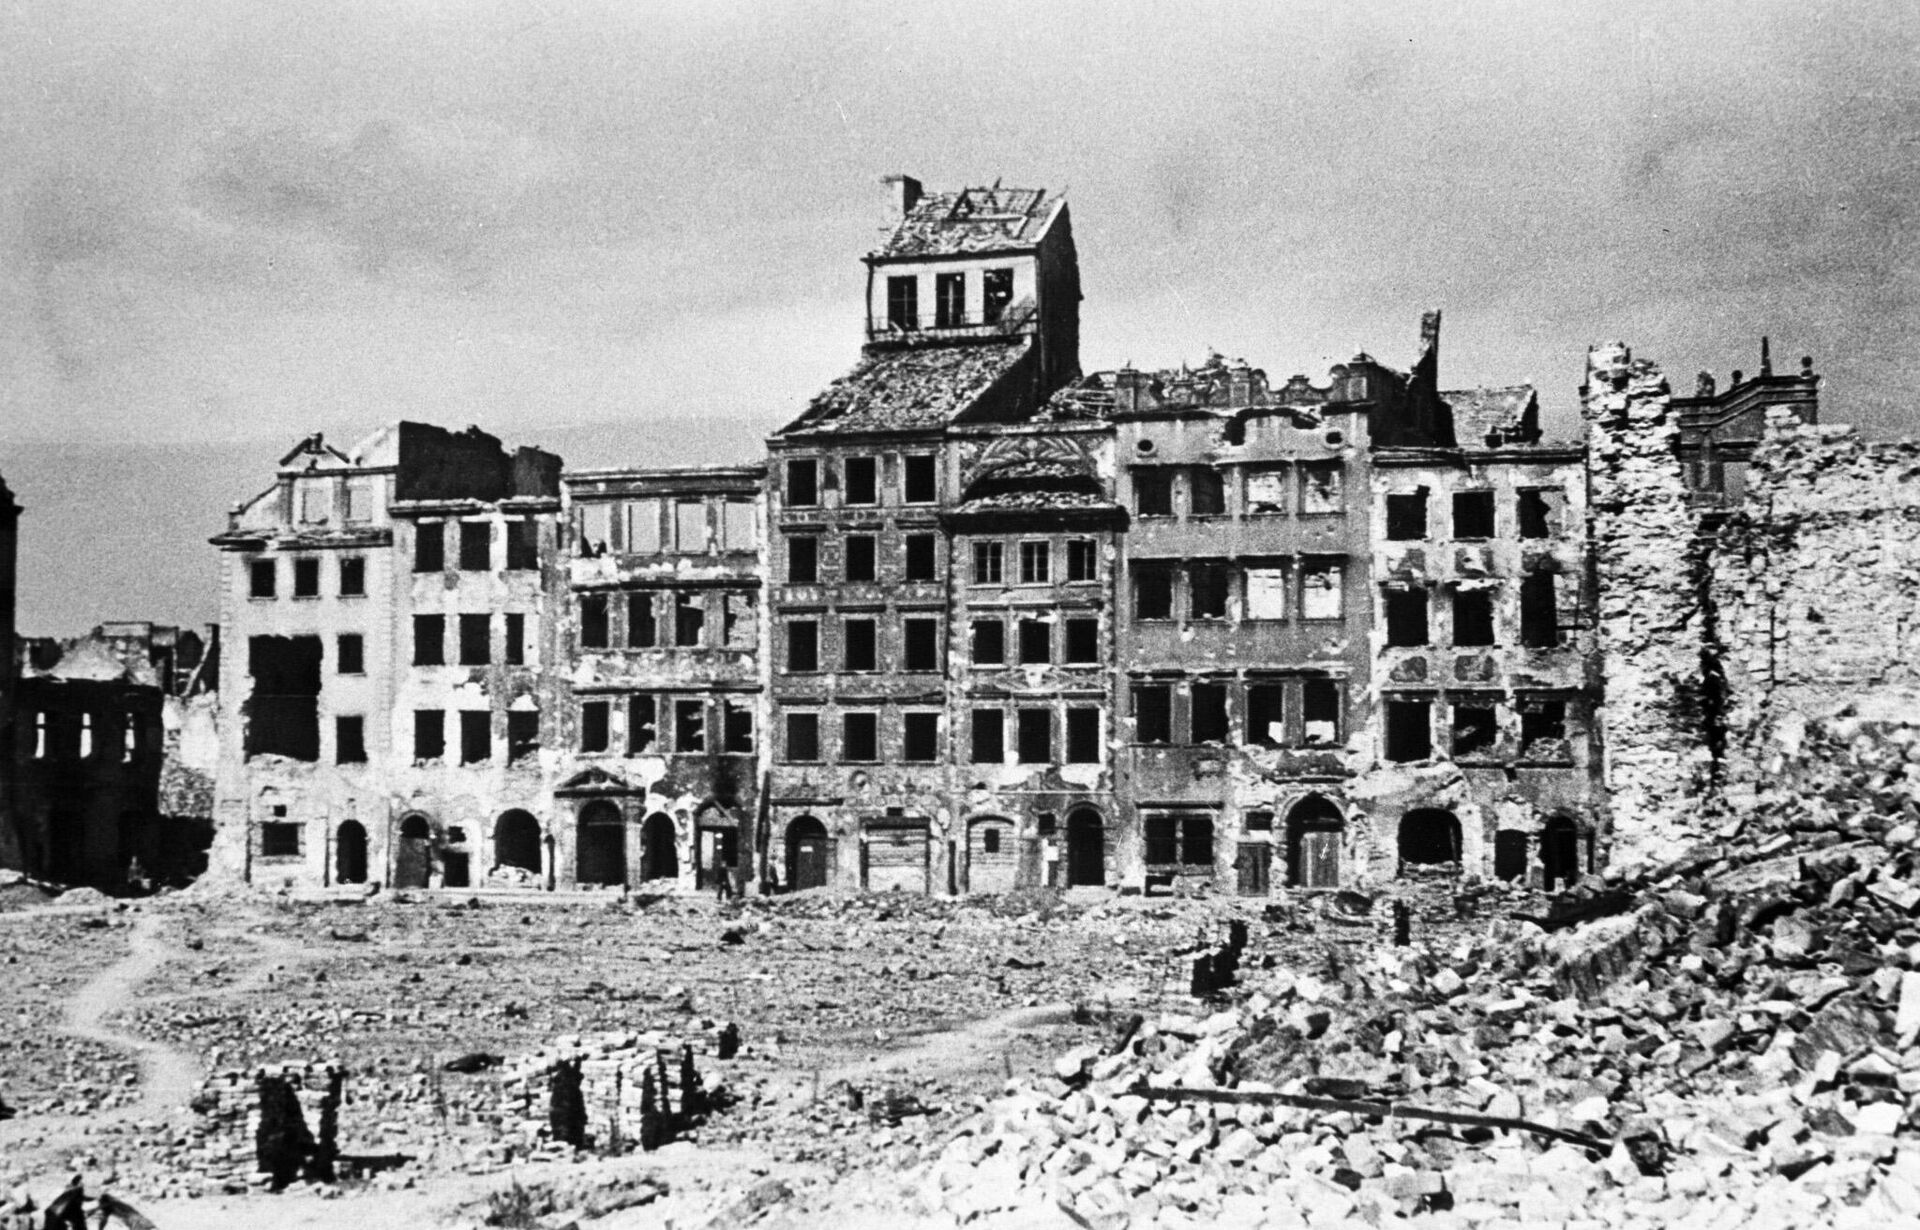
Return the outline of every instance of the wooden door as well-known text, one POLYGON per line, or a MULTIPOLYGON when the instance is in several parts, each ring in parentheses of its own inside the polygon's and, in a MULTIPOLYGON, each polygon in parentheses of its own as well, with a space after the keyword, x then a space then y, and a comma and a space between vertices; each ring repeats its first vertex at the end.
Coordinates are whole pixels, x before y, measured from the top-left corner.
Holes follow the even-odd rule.
POLYGON ((1266 896, 1269 892, 1269 872, 1271 860, 1271 848, 1267 842, 1243 842, 1238 845, 1236 864, 1239 894, 1243 896, 1266 896))

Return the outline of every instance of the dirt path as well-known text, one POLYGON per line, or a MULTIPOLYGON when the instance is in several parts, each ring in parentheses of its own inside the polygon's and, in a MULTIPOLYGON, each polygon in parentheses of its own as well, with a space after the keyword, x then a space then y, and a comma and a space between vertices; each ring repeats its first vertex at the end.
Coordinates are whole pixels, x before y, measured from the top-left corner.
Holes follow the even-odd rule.
POLYGON ((198 1061, 184 1050, 103 1025, 106 1017, 136 1002, 138 988, 168 961, 183 955, 159 938, 164 919, 151 913, 135 917, 128 935, 129 953, 78 989, 66 1005, 65 1033, 135 1053, 141 1069, 137 1100, 122 1107, 89 1115, 87 1123, 95 1128, 108 1121, 159 1118, 186 1105, 198 1087, 202 1075, 198 1061))

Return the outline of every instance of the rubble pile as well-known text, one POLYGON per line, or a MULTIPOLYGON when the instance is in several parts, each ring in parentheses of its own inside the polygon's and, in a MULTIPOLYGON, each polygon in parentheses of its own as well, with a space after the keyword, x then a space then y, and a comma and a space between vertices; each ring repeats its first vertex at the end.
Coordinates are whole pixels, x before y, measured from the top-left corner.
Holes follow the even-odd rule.
POLYGON ((583 1147, 606 1155, 657 1147, 668 1130, 687 1127, 702 1118, 721 1090, 707 1087, 696 1066, 700 1060, 732 1058, 739 1044, 739 1029, 730 1023, 704 1022, 700 1032, 678 1035, 661 1029, 563 1037, 508 1066, 502 1081, 502 1159, 569 1160, 583 1147), (553 1107, 555 1081, 566 1079, 569 1068, 577 1077, 585 1131, 575 1144, 557 1138, 553 1107))
POLYGON ((208 1077, 192 1100, 193 1121, 153 1142, 128 1172, 138 1174, 143 1193, 159 1196, 200 1196, 268 1187, 272 1177, 260 1170, 257 1149, 261 1118, 261 1086, 263 1079, 284 1081, 293 1091, 305 1123, 325 1157, 335 1155, 346 1071, 336 1065, 314 1062, 273 1064, 250 1070, 229 1070, 208 1077))

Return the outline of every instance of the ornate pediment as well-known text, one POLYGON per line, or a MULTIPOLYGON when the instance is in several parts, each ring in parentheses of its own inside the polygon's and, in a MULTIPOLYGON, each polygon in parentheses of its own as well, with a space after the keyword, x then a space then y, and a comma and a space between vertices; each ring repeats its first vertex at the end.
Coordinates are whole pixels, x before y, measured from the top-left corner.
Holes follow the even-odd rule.
POLYGON ((595 765, 586 768, 559 784, 555 790, 555 794, 572 795, 614 794, 637 793, 639 788, 621 776, 607 769, 595 765))

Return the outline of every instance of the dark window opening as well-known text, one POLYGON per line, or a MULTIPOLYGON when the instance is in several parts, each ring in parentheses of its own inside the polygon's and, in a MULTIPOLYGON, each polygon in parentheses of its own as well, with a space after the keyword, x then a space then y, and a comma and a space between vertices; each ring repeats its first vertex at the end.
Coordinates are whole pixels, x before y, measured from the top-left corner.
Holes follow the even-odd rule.
POLYGON ((915 330, 918 326, 918 309, 917 304, 918 278, 914 276, 896 277, 887 279, 888 307, 888 322, 892 327, 903 330, 915 330))
POLYGON ((336 658, 337 674, 364 674, 364 640, 362 634, 342 634, 338 637, 336 658))
POLYGON ((1453 539, 1486 539, 1494 536, 1495 505, 1493 491, 1456 492, 1452 497, 1453 517, 1453 539))
POLYGON ((1339 684, 1332 680, 1311 679, 1303 681, 1302 692, 1303 740, 1309 746, 1327 746, 1337 744, 1343 739, 1343 707, 1339 684))
POLYGON ((978 584, 999 584, 1003 582, 1004 546, 998 542, 975 542, 973 553, 973 583, 978 584))
POLYGON ((485 614, 460 614, 458 618, 458 648, 460 665, 487 665, 490 661, 490 616, 485 614))
POLYGON ((1045 764, 1053 761, 1052 732, 1052 711, 1043 709, 1019 709, 1017 713, 1017 753, 1019 762, 1029 764, 1045 764))
POLYGON ((1260 746, 1277 747, 1285 743, 1285 685, 1276 683, 1250 683, 1247 688, 1247 741, 1260 746))
POLYGON ((1455 704, 1452 710, 1451 750, 1455 757, 1487 753, 1493 749, 1497 739, 1496 708, 1489 706, 1455 704))
POLYGON ((298 558, 293 561, 294 583, 293 596, 298 597, 317 597, 320 592, 320 561, 316 558, 298 558))
POLYGON ((903 472, 903 502, 911 504, 933 503, 937 501, 937 478, 936 459, 929 455, 909 455, 902 458, 903 472))
POLYGON ((655 648, 658 644, 658 626, 655 604, 655 595, 651 593, 633 593, 628 596, 626 642, 628 648, 655 648))
POLYGON ((1244 820, 1244 830, 1250 833, 1257 832, 1272 832, 1274 827, 1274 814, 1270 811, 1256 810, 1245 813, 1244 820))
POLYGON ((879 758, 878 727, 878 715, 871 712, 850 712, 843 714, 841 760, 847 762, 865 763, 876 762, 879 758))
POLYGON ((1071 539, 1066 542, 1067 582, 1093 581, 1097 579, 1097 559, 1095 543, 1089 539, 1071 539))
POLYGON ((1516 514, 1519 536, 1526 539, 1538 539, 1550 537, 1552 532, 1549 502, 1544 491, 1529 489, 1518 492, 1516 504, 1516 514))
POLYGON ((460 716, 460 762, 464 764, 483 763, 491 760, 491 714, 487 711, 461 711, 460 716))
POLYGON ((997 709, 974 709, 971 715, 971 761, 978 764, 998 764, 1005 760, 1005 713, 997 709))
POLYGON ((1527 869, 1528 837, 1526 833, 1513 830, 1501 830, 1495 834, 1494 875, 1502 881, 1512 882, 1524 879, 1527 869))
POLYGON ((516 762, 537 754, 539 746, 539 714, 535 711, 514 711, 507 712, 507 733, 509 762, 516 762))
POLYGON ((849 618, 843 621, 843 669, 852 672, 867 672, 877 670, 877 621, 870 618, 849 618))
POLYGON ((1019 661, 1020 665, 1043 665, 1051 662, 1051 624, 1043 620, 1021 619, 1018 625, 1018 641, 1019 661))
POLYGON ((336 763, 343 764, 365 763, 367 759, 364 734, 364 717, 357 715, 342 715, 336 717, 336 763))
POLYGON ((464 521, 459 523, 459 566, 462 571, 485 571, 491 567, 491 524, 487 522, 476 522, 464 521))
POLYGON ((908 534, 904 541, 904 579, 908 581, 928 581, 937 579, 936 536, 929 534, 908 534))
POLYGON ((262 858, 293 857, 302 854, 302 825, 295 822, 265 822, 260 825, 260 854, 262 858))
POLYGON ((436 666, 445 664, 445 617, 440 615, 414 615, 412 619, 413 649, 413 664, 417 666, 436 666))
POLYGON ((1557 647, 1560 643, 1555 578, 1554 574, 1536 572, 1523 577, 1520 587, 1521 623, 1521 639, 1524 646, 1539 648, 1557 647))
POLYGON ((1190 618, 1197 620, 1225 619, 1228 615, 1229 593, 1229 571, 1226 565, 1213 563, 1194 563, 1188 569, 1190 608, 1190 618))
POLYGON ((936 300, 936 328, 956 328, 965 325, 965 273, 938 273, 935 280, 936 300))
POLYGON ((1430 703, 1424 700, 1390 700, 1385 703, 1385 760, 1396 762, 1406 762, 1426 759, 1432 755, 1430 703))
POLYGON ((1191 687, 1191 743, 1225 743, 1229 740, 1230 731, 1227 684, 1214 682, 1197 683, 1191 687))
POLYGON ((791 762, 817 762, 820 758, 819 717, 818 713, 788 713, 785 722, 785 759, 791 762))
POLYGON ((903 620, 903 669, 910 671, 939 671, 939 657, 938 644, 939 620, 931 618, 908 618, 903 620))
POLYGON ((981 853, 986 854, 999 854, 1001 847, 1001 833, 999 828, 994 826, 988 826, 981 829, 980 833, 981 841, 981 853))
POLYGON ((1430 866, 1457 864, 1461 861, 1461 826, 1454 814, 1446 810, 1423 808, 1407 812, 1400 823, 1398 839, 1400 859, 1403 865, 1430 866))
POLYGON ((1528 701, 1521 706, 1521 736, 1522 754, 1539 758, 1562 758, 1568 754, 1566 743, 1566 707, 1563 701, 1528 701))
POLYGON ((1219 471, 1208 467, 1196 467, 1188 469, 1189 491, 1189 513, 1196 516, 1223 515, 1226 511, 1225 490, 1223 478, 1219 471))
POLYGON ((1101 711, 1096 708, 1074 707, 1066 710, 1066 763, 1099 763, 1101 738, 1101 711))
POLYGON ((271 560, 253 561, 250 567, 250 596, 254 598, 273 598, 276 593, 276 563, 271 560))
POLYGON ((787 669, 791 672, 814 672, 819 670, 819 626, 817 620, 794 620, 787 624, 787 669))
POLYGON ((845 540, 845 580, 849 582, 873 582, 876 578, 876 538, 870 535, 850 535, 845 540))
POLYGON ((787 461, 786 503, 790 508, 818 505, 819 470, 817 461, 813 459, 787 461))
POLYGON ((445 564, 445 522, 425 522, 417 525, 415 531, 415 548, 413 571, 422 573, 443 571, 445 564))
POLYGON ((845 503, 849 505, 871 505, 878 503, 878 469, 877 458, 869 456, 846 457, 844 464, 845 503))
POLYGON ((1428 644, 1428 594, 1424 589, 1404 590, 1388 589, 1385 593, 1384 601, 1387 627, 1387 645, 1394 647, 1416 647, 1428 644))
POLYGON ((1005 661, 1005 626, 1003 620, 975 620, 972 624, 972 660, 975 665, 1003 665, 1005 661))
POLYGON ((1494 593, 1488 589, 1463 590, 1455 591, 1453 598, 1453 643, 1458 646, 1490 646, 1495 644, 1494 593))
POLYGON ((731 754, 751 754, 755 749, 755 716, 753 708, 748 703, 734 700, 723 700, 721 704, 723 727, 724 751, 731 754))
POLYGON ((696 592, 688 593, 674 593, 673 598, 675 629, 675 644, 680 647, 699 647, 703 640, 706 616, 704 595, 696 592))
POLYGON ((340 559, 339 568, 339 589, 341 596, 365 596, 366 561, 358 556, 340 559))
POLYGON ((610 644, 609 598, 603 594, 582 595, 579 600, 580 643, 583 648, 607 648, 610 644))
POLYGON ((902 716, 902 760, 909 762, 919 763, 934 762, 938 757, 939 714, 927 712, 908 712, 902 716))
POLYGON ((520 613, 509 613, 504 616, 504 661, 510 665, 522 665, 525 661, 525 615, 520 613))
POLYGON ((703 699, 681 699, 674 702, 675 727, 673 752, 685 754, 706 752, 706 705, 703 699))
POLYGON ((1150 813, 1145 818, 1145 860, 1148 865, 1158 867, 1211 868, 1214 862, 1213 820, 1211 816, 1202 814, 1184 814, 1150 813))
POLYGON ((651 695, 635 695, 629 697, 627 719, 627 755, 640 755, 655 750, 658 740, 658 699, 651 695))
POLYGON ((988 323, 999 323, 1013 300, 1014 289, 1013 269, 987 269, 983 275, 983 319, 988 323))
POLYGON ((601 753, 608 751, 610 736, 610 703, 603 700, 594 700, 581 703, 580 750, 584 753, 601 753))
POLYGON ((1415 492, 1390 494, 1386 498, 1386 530, 1388 541, 1416 541, 1425 539, 1427 531, 1427 491, 1422 489, 1415 492))
POLYGON ((1131 706, 1134 725, 1134 741, 1143 744, 1155 743, 1164 744, 1172 742, 1172 689, 1170 684, 1151 683, 1147 684, 1134 684, 1131 689, 1131 706))
POLYGON ((537 570, 539 566, 538 533, 538 524, 531 520, 519 519, 506 522, 506 566, 509 570, 524 571, 537 570))
POLYGON ((1136 565, 1134 572, 1134 595, 1135 617, 1142 620, 1169 620, 1173 618, 1174 570, 1167 565, 1136 565))
POLYGON ((1070 664, 1096 664, 1100 661, 1099 644, 1099 621, 1097 617, 1070 618, 1065 621, 1065 661, 1070 664))
POLYGON ((416 710, 414 714, 413 735, 413 760, 418 761, 432 761, 442 759, 445 753, 445 713, 438 710, 416 710))
POLYGON ((789 584, 815 584, 818 580, 819 539, 810 535, 793 535, 787 539, 787 567, 789 584))
POLYGON ((1136 514, 1145 517, 1165 517, 1173 515, 1173 484, 1171 471, 1166 468, 1144 468, 1133 471, 1133 482, 1136 514))

